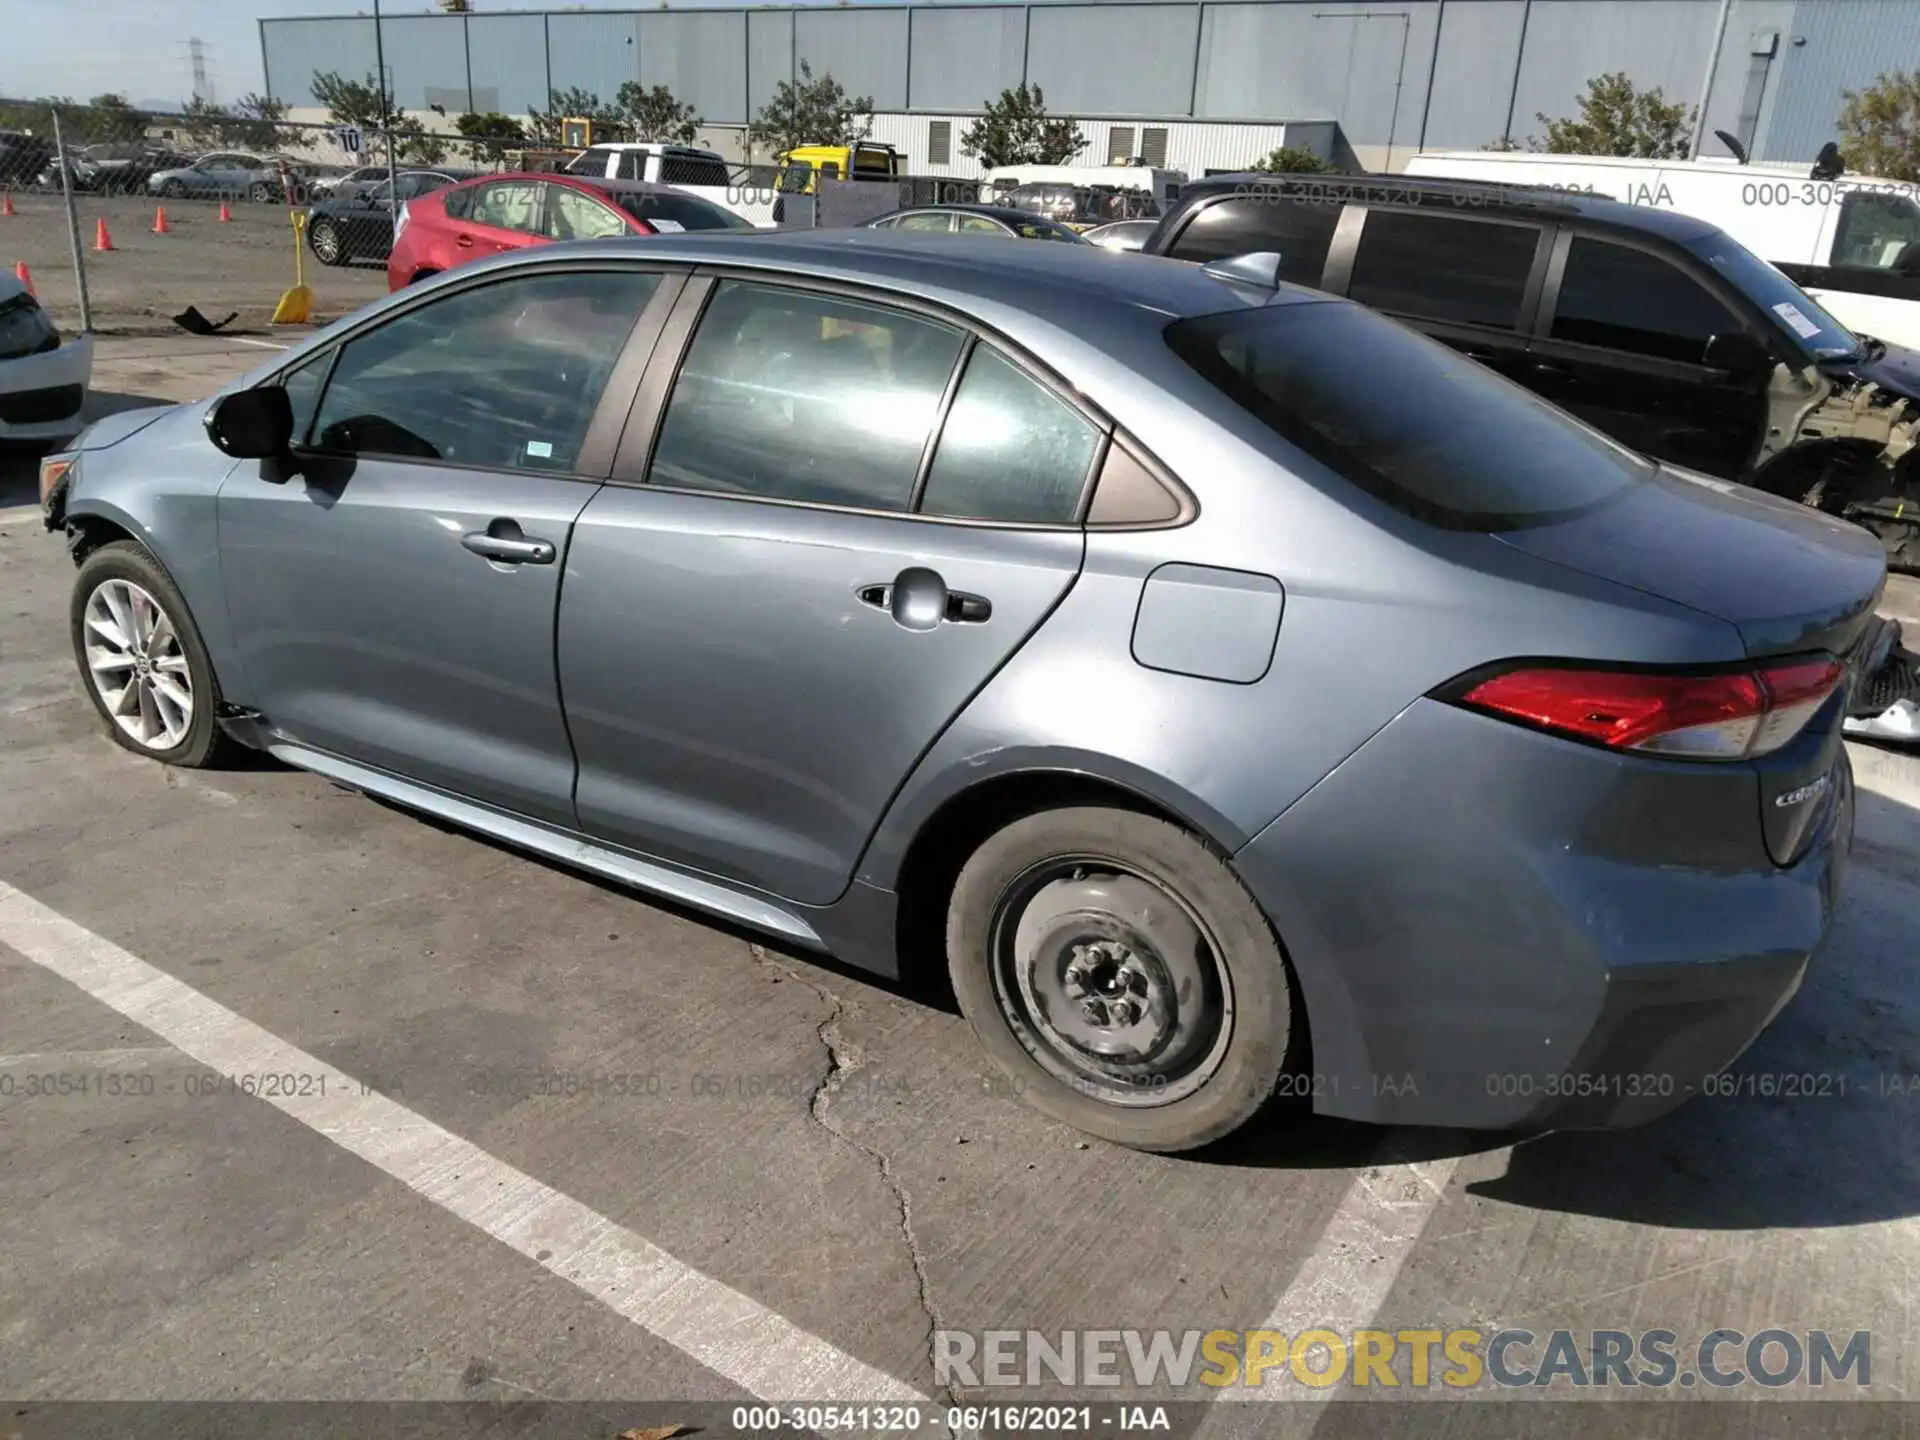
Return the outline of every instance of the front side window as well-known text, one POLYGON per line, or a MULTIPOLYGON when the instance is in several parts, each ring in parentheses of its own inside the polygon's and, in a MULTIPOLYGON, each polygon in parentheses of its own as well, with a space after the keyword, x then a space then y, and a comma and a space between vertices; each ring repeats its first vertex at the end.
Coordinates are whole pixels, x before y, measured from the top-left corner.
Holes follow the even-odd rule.
POLYGON ((572 472, 609 375, 638 317, 659 283, 659 276, 632 270, 525 275, 450 295, 418 307, 347 343, 320 403, 312 444, 331 453, 429 460, 480 468, 572 472))
POLYGON ((1168 252, 1175 258, 1203 263, 1255 252, 1277 252, 1281 255, 1280 277, 1284 282, 1318 288, 1342 208, 1340 203, 1309 199, 1306 194, 1287 191, 1276 185, 1270 193, 1219 201, 1198 210, 1168 252))
POLYGON ((1415 211, 1375 209, 1368 213, 1354 260, 1348 296, 1359 303, 1399 315, 1515 329, 1541 232, 1537 227, 1483 222, 1415 211))
POLYGON ((980 233, 996 235, 1004 237, 1009 234, 1007 227, 995 220, 985 216, 975 215, 962 215, 958 217, 957 226, 960 233, 980 233))
POLYGON ((973 349, 940 436, 920 505, 921 513, 948 517, 1042 524, 1069 524, 1075 519, 1100 435, 1095 426, 1048 388, 984 344, 973 349))
POLYGON ((902 512, 909 507, 919 463, 964 339, 959 329, 897 311, 816 293, 726 281, 717 288, 693 338, 666 410, 649 478, 652 483, 689 489, 902 512))
POLYGON ((483 186, 475 192, 470 213, 472 222, 498 228, 531 232, 535 229, 539 211, 540 184, 530 181, 509 181, 483 186))
POLYGON ((627 223, 609 207, 581 191, 562 185, 550 185, 548 189, 544 229, 547 238, 559 241, 604 238, 628 233, 627 223))
POLYGON ((1176 355, 1283 439, 1360 489, 1403 511, 1441 528, 1498 531, 1561 519, 1599 504, 1652 473, 1651 463, 1454 350, 1360 306, 1322 302, 1270 306, 1177 322, 1165 332, 1176 355))
POLYGON ((896 223, 895 228, 902 231, 910 231, 948 233, 953 227, 953 218, 944 212, 930 212, 903 216, 896 223))
POLYGON ((1553 339, 1603 347, 1645 357, 1700 364, 1708 339, 1744 328, 1736 315, 1702 283, 1663 257, 1638 249, 1578 235, 1572 240, 1550 333, 1553 339))
POLYGON ((291 432, 293 445, 300 446, 307 443, 333 353, 329 348, 282 375, 279 383, 287 394, 293 417, 291 432))

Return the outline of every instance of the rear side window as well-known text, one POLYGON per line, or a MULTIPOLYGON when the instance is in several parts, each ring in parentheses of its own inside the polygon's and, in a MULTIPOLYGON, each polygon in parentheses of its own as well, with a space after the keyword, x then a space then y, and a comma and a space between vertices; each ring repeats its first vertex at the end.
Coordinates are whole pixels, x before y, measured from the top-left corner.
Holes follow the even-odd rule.
POLYGON ((666 191, 613 192, 610 197, 631 215, 663 231, 742 230, 755 228, 742 217, 700 197, 666 191))
MULTIPOLYGON (((632 180, 645 180, 644 172, 646 156, 643 152, 628 151, 619 153, 618 160, 617 178, 632 180)), ((604 170, 597 169, 590 173, 605 174, 604 170)))
POLYGON ((667 184, 724 187, 730 184, 731 179, 727 164, 717 156, 668 152, 662 156, 660 180, 667 184))
POLYGON ((451 219, 466 220, 470 218, 473 200, 477 187, 463 187, 451 190, 446 195, 443 202, 444 213, 451 219))
POLYGON ((974 347, 940 436, 919 509, 927 515, 1044 524, 1066 524, 1074 521, 1100 435, 1092 424, 1053 392, 987 346, 974 347))
POLYGON ((533 182, 513 181, 495 183, 479 188, 472 203, 470 217, 473 222, 499 228, 532 232, 535 228, 539 211, 540 184, 533 182))
POLYGON ((1492 223, 1413 211, 1374 209, 1369 212, 1355 255, 1348 297, 1362 304, 1394 313, 1428 319, 1513 328, 1519 324, 1519 312, 1541 233, 1537 227, 1492 223))
POLYGON ((1666 259, 1642 250, 1576 235, 1569 252, 1551 330, 1551 338, 1603 347, 1648 357, 1700 364, 1709 338, 1743 329, 1740 319, 1703 284, 1666 259))
POLYGON ((921 458, 963 342, 961 331, 895 310, 819 294, 726 281, 717 288, 700 322, 667 406, 649 478, 653 483, 697 490, 890 511, 909 510, 921 458))
POLYGON ((1175 258, 1205 262, 1256 252, 1278 251, 1282 258, 1280 277, 1285 282, 1318 288, 1342 207, 1310 192, 1293 192, 1276 186, 1253 195, 1225 200, 1199 209, 1168 252, 1175 258))
POLYGON ((1178 322, 1166 330, 1170 345, 1184 361, 1295 447, 1388 504, 1442 528, 1497 531, 1562 519, 1599 504, 1653 471, 1649 462, 1447 347, 1353 304, 1304 303, 1241 311, 1178 322))

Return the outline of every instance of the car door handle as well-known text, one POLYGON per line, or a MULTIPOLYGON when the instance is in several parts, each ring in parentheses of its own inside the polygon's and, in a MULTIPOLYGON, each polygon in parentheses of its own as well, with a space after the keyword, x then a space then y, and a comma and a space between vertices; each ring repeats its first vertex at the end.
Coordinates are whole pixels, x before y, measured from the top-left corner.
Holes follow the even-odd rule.
POLYGON ((925 567, 910 567, 898 573, 893 582, 863 585, 856 590, 856 597, 864 604, 889 613, 896 623, 909 630, 922 631, 932 630, 942 623, 977 624, 986 622, 991 616, 991 604, 985 597, 948 590, 939 573, 925 567))
POLYGON ((461 540, 463 547, 490 560, 513 564, 552 564, 557 556, 556 547, 549 541, 525 536, 516 521, 504 518, 493 520, 486 531, 467 533, 461 540))
POLYGON ((475 242, 472 236, 463 233, 456 236, 455 245, 460 248, 473 248, 475 242))

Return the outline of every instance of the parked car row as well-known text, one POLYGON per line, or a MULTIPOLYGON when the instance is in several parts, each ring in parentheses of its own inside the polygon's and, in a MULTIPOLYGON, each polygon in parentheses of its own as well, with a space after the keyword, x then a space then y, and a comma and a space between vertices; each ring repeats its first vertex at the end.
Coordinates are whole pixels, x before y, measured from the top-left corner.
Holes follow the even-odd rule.
POLYGON ((43 509, 76 560, 70 635, 82 683, 108 734, 137 755, 193 767, 250 746, 348 787, 890 976, 940 961, 988 1057, 1029 1102, 1100 1137, 1152 1150, 1182 1151, 1297 1108, 1383 1123, 1526 1129, 1637 1124, 1676 1106, 1737 1057, 1798 988, 1832 927, 1854 821, 1842 719, 1881 642, 1882 544, 1855 526, 1674 461, 1736 454, 1714 415, 1741 367, 1710 344, 1738 330, 1815 372, 1883 364, 1798 301, 1760 294, 1710 226, 1631 232, 1599 203, 1480 216, 1366 196, 1245 210, 1233 184, 1193 188, 1149 249, 1223 252, 1196 264, 971 231, 679 232, 664 210, 706 203, 641 181, 516 175, 447 186, 412 201, 391 266, 395 292, 200 403, 103 419, 43 470, 43 509), (1542 364, 1613 366, 1617 418, 1673 452, 1651 459, 1516 383, 1538 346, 1542 364), (1704 378, 1675 415, 1644 410, 1654 372, 1704 378), (1816 330, 1761 331, 1786 305, 1816 330), (1662 354, 1609 361, 1652 334, 1662 354))

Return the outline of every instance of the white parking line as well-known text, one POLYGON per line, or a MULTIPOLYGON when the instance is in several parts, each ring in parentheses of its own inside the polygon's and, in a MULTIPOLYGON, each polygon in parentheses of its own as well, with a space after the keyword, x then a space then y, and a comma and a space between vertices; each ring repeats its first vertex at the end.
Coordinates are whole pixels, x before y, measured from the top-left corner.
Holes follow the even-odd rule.
POLYGON ((540 1264, 628 1320, 754 1396, 770 1401, 915 1403, 945 1415, 912 1387, 859 1361, 585 1206, 326 1064, 4 882, 0 882, 0 941, 217 1072, 231 1076, 290 1074, 322 1077, 319 1093, 259 1097, 313 1131, 397 1179, 442 1209, 540 1264))
MULTIPOLYGON (((1459 1162, 1457 1157, 1445 1157, 1430 1162, 1374 1165, 1355 1178, 1310 1254, 1261 1327, 1293 1337, 1308 1329, 1326 1329, 1344 1337, 1372 1325, 1440 1202, 1459 1162)), ((1326 1400, 1340 1386, 1312 1387, 1264 1377, 1261 1386, 1224 1386, 1217 1398, 1231 1401, 1326 1400)))

